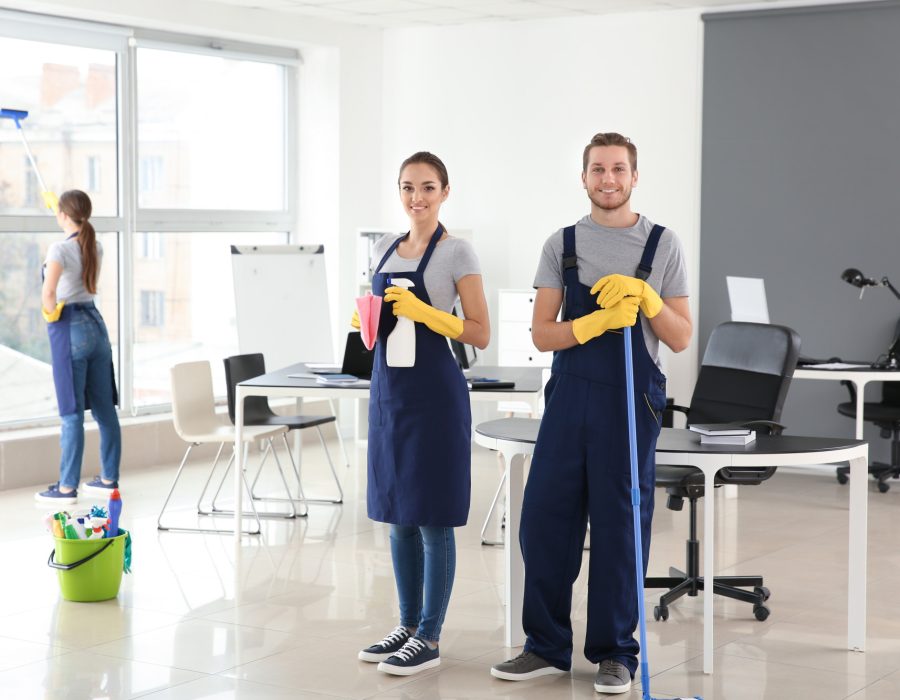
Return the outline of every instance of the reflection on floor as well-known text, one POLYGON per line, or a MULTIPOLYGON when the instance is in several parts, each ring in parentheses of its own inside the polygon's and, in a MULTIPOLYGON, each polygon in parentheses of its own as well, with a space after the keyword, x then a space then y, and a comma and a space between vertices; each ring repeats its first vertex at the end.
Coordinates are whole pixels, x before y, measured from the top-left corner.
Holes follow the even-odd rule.
MULTIPOLYGON (((40 522, 43 509, 32 502, 32 489, 0 493, 0 601, 0 698, 187 700, 197 698, 285 699, 342 698, 592 698, 594 670, 581 655, 586 611, 586 566, 576 584, 573 611, 576 645, 574 674, 515 684, 490 678, 489 665, 511 655, 502 643, 502 548, 481 547, 478 533, 500 473, 496 455, 474 447, 472 508, 469 525, 458 531, 458 575, 442 638, 440 668, 408 678, 386 676, 356 658, 357 650, 381 638, 396 623, 396 605, 386 526, 368 521, 365 510, 365 445, 360 443, 341 472, 347 501, 341 506, 311 505, 308 519, 264 522, 264 537, 246 538, 238 551, 231 536, 158 533, 155 518, 177 465, 123 476, 124 524, 134 533, 134 573, 125 578, 118 600, 88 605, 61 601, 55 573, 44 565, 52 543, 40 522)), ((743 489, 738 500, 719 498, 718 558, 725 572, 763 574, 772 593, 770 619, 756 622, 749 605, 717 598, 715 676, 701 674, 701 597, 683 599, 672 606, 667 623, 649 621, 649 645, 654 697, 701 694, 707 700, 777 699, 894 700, 900 696, 900 552, 894 534, 900 530, 900 486, 886 494, 870 493, 868 653, 845 652, 846 601, 847 491, 825 472, 800 474, 783 470, 763 486, 743 489)), ((686 514, 668 512, 659 496, 652 544, 651 573, 664 574, 670 565, 682 565, 687 527, 686 514)), ((206 474, 200 465, 189 472, 175 503, 175 517, 196 523, 191 507, 206 474)), ((308 496, 333 486, 316 449, 306 451, 304 469, 308 496)), ((224 528, 231 519, 215 519, 224 528)))

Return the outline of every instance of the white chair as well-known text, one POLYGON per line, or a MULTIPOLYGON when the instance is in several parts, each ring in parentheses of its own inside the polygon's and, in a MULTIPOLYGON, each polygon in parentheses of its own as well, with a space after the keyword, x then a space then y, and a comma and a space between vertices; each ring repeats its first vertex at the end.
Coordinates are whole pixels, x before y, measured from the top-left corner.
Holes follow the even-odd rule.
MULTIPOLYGON (((230 468, 235 456, 235 429, 227 416, 216 414, 210 364, 206 360, 175 365, 170 371, 174 427, 179 437, 189 444, 158 517, 158 529, 166 531, 197 532, 217 534, 232 534, 231 530, 163 526, 162 519, 192 449, 197 445, 219 443, 219 448, 203 489, 197 503, 197 514, 210 514, 203 511, 200 506, 226 444, 232 444, 232 454, 226 469, 230 468)), ((272 448, 272 438, 286 433, 286 427, 281 426, 246 427, 243 432, 244 450, 254 440, 266 440, 272 448)), ((256 519, 258 529, 242 531, 246 534, 259 534, 261 530, 260 516, 251 497, 252 513, 243 513, 256 519)), ((276 452, 272 449, 286 492, 290 495, 287 483, 276 452)), ((267 514, 263 515, 291 518, 297 516, 292 501, 289 513, 267 514)), ((242 472, 242 481, 249 495, 250 491, 245 476, 242 472)), ((211 514, 228 515, 223 510, 211 514)))
MULTIPOLYGON (((518 413, 530 418, 539 418, 543 415, 544 405, 544 398, 543 391, 551 375, 551 368, 542 368, 542 391, 539 399, 537 416, 529 403, 516 401, 498 402, 498 411, 505 413, 505 417, 512 418, 518 413)), ((503 462, 502 454, 498 452, 498 458, 501 463, 501 477, 490 507, 485 519, 481 532, 481 544, 488 546, 496 546, 504 544, 502 540, 486 540, 486 532, 501 496, 506 479, 506 466, 503 462)), ((501 529, 505 520, 505 504, 501 520, 501 529)))

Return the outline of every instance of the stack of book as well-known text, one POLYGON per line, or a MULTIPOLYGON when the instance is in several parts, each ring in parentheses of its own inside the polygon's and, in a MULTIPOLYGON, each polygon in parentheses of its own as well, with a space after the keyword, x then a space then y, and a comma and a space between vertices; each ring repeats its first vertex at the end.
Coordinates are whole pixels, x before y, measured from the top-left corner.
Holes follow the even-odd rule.
POLYGON ((316 376, 317 383, 334 386, 337 385, 341 385, 354 384, 360 381, 356 375, 335 373, 337 374, 320 374, 316 376))
POLYGON ((742 421, 732 423, 694 424, 689 426, 689 430, 699 433, 701 444, 745 445, 754 441, 756 436, 754 430, 744 427, 742 421))

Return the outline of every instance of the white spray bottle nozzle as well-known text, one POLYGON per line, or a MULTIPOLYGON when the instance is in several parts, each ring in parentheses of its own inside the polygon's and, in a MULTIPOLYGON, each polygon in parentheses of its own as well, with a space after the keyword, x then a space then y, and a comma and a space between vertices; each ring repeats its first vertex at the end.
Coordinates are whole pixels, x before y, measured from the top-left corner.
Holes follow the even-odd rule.
POLYGON ((411 279, 405 278, 392 278, 390 281, 391 285, 400 287, 405 288, 410 288, 415 286, 411 279))

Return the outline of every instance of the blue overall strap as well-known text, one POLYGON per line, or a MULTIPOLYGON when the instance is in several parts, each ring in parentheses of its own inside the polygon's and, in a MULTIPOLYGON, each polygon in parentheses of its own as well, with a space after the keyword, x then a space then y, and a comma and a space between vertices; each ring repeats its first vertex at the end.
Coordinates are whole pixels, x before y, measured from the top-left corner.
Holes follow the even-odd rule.
POLYGON ((433 233, 425 252, 417 268, 417 272, 424 272, 439 240, 440 240, 445 230, 442 224, 438 223, 438 226, 435 232, 433 233))
POLYGON ((635 274, 636 278, 646 281, 649 277, 652 271, 652 264, 660 238, 666 227, 656 224, 652 228, 649 236, 635 274))
POLYGON ((579 283, 577 265, 577 258, 575 238, 575 225, 564 228, 563 233, 563 255, 562 259, 563 277, 564 287, 578 288, 579 283))
POLYGON ((392 244, 384 255, 376 268, 375 267, 374 273, 378 273, 391 255, 402 241, 409 237, 408 231, 406 234, 400 237, 392 244))

